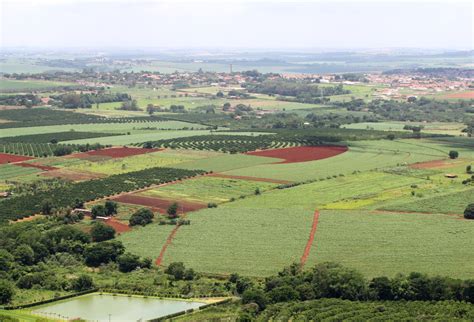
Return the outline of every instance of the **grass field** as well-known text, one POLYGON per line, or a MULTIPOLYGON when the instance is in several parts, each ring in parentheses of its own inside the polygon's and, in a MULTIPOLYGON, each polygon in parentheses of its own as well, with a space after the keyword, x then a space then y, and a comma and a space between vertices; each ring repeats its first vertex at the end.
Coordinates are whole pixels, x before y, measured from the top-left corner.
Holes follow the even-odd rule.
POLYGON ((159 122, 149 122, 111 123, 61 125, 46 126, 0 129, 0 138, 14 136, 53 133, 73 131, 81 132, 110 133, 117 133, 126 134, 128 131, 132 134, 147 134, 157 132, 160 130, 180 130, 184 128, 204 129, 207 127, 199 124, 176 121, 163 121, 159 122))
POLYGON ((474 233, 474 222, 461 220, 445 215, 428 215, 381 213, 374 214, 360 211, 322 211, 320 218, 313 248, 308 259, 307 265, 329 261, 338 262, 350 267, 356 268, 369 277, 384 275, 394 275, 398 273, 409 273, 413 271, 459 278, 473 278, 472 268, 474 264, 474 259, 469 236, 474 233))
POLYGON ((78 85, 73 83, 60 82, 56 81, 32 80, 15 80, 5 79, 1 78, 0 81, 0 92, 8 90, 9 91, 35 90, 51 88, 72 85, 78 85))
POLYGON ((365 141, 351 142, 349 145, 349 151, 331 158, 316 161, 282 164, 275 164, 243 168, 226 172, 226 174, 258 177, 276 179, 295 181, 302 181, 310 179, 320 179, 335 175, 343 174, 347 175, 356 171, 365 171, 373 169, 377 169, 404 164, 447 158, 448 152, 438 145, 432 145, 425 142, 405 140, 397 141, 365 141))
POLYGON ((104 161, 91 162, 89 161, 70 166, 69 169, 78 170, 84 170, 90 172, 100 173, 109 175, 141 170, 153 167, 162 167, 169 166, 192 159, 192 156, 186 156, 182 154, 174 155, 170 153, 165 154, 160 151, 158 152, 144 154, 122 158, 112 159, 104 161))
POLYGON ((175 166, 175 167, 179 168, 188 169, 202 169, 202 170, 218 172, 230 170, 255 166, 257 165, 268 164, 281 161, 280 159, 256 156, 241 154, 225 154, 220 156, 207 159, 202 159, 183 163, 175 166))
POLYGON ((16 178, 18 177, 36 173, 40 172, 42 171, 36 168, 24 167, 23 167, 7 164, 2 164, 4 165, 0 165, 0 181, 2 180, 6 180, 16 178))
POLYGON ((436 122, 431 123, 415 122, 380 122, 376 123, 366 122, 361 123, 356 123, 344 125, 341 127, 351 129, 368 129, 388 131, 406 131, 402 129, 406 125, 423 126, 422 133, 443 134, 454 135, 456 136, 464 134, 461 131, 466 127, 460 123, 436 122))
POLYGON ((226 274, 234 272, 247 275, 262 276, 275 273, 283 267, 299 260, 304 250, 312 226, 313 211, 289 209, 272 209, 267 205, 266 209, 241 207, 237 208, 220 207, 212 209, 205 209, 188 215, 192 225, 181 227, 172 243, 165 254, 164 261, 165 265, 175 261, 181 261, 200 272, 209 272, 226 274))
POLYGON ((254 194, 257 188, 262 192, 277 186, 275 184, 264 182, 259 182, 233 179, 209 177, 201 177, 190 180, 186 180, 177 184, 169 185, 144 191, 141 195, 179 200, 185 200, 203 202, 207 203, 211 202, 218 203, 229 201, 230 197, 237 199, 241 196, 245 196, 254 194))

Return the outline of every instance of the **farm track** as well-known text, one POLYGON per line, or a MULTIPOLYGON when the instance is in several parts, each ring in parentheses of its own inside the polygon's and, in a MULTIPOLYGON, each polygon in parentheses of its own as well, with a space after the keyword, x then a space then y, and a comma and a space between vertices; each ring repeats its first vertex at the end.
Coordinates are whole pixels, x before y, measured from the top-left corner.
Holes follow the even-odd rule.
POLYGON ((314 213, 313 221, 309 237, 302 256, 300 260, 300 263, 302 267, 304 266, 306 262, 310 252, 314 239, 319 219, 320 212, 316 209, 314 213))
MULTIPOLYGON (((176 225, 171 232, 167 238, 165 243, 162 248, 158 257, 155 262, 156 265, 159 266, 161 265, 163 258, 167 249, 170 244, 171 246, 172 241, 174 238, 180 227, 180 225, 176 225)), ((185 215, 181 217, 184 218, 185 216, 185 215)))

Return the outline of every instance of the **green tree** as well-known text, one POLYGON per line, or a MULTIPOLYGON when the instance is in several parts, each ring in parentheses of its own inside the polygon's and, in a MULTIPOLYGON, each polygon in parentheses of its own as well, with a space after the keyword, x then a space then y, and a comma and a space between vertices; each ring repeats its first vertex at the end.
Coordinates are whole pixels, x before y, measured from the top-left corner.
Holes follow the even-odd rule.
POLYGON ((5 280, 0 280, 0 304, 5 304, 9 303, 12 299, 14 295, 14 289, 13 285, 9 282, 5 280))
POLYGON ((449 155, 450 159, 454 159, 458 158, 459 154, 458 151, 452 150, 450 152, 449 150, 449 155))
POLYGON ((91 230, 90 233, 93 241, 95 242, 99 242, 109 240, 114 238, 116 232, 114 228, 107 225, 101 222, 98 222, 93 225, 91 230))
POLYGON ((180 280, 184 279, 186 269, 183 263, 181 262, 172 262, 174 263, 170 263, 168 267, 166 268, 165 273, 169 275, 172 275, 176 280, 180 280))
POLYGON ((243 292, 242 299, 242 303, 245 304, 253 303, 257 304, 260 310, 264 310, 265 309, 268 302, 268 300, 264 291, 258 288, 250 288, 243 292))
POLYGON ((34 262, 35 255, 33 250, 29 245, 23 244, 17 247, 14 252, 14 257, 16 261, 24 265, 32 265, 34 262))
POLYGON ((98 217, 105 217, 106 215, 106 209, 104 205, 96 205, 92 207, 91 214, 93 219, 95 219, 98 217))
POLYGON ((118 257, 117 261, 118 265, 120 271, 125 273, 130 272, 134 270, 139 267, 140 267, 141 263, 139 256, 130 253, 126 253, 118 257))
POLYGON ((15 259, 13 255, 8 252, 8 251, 4 249, 0 249, 0 271, 9 271, 13 264, 15 259))
POLYGON ((78 292, 88 290, 94 287, 93 279, 89 276, 84 274, 81 274, 78 278, 73 280, 71 284, 72 289, 73 289, 78 292))
POLYGON ((132 226, 140 225, 144 226, 152 222, 154 215, 152 211, 150 209, 146 208, 142 208, 133 213, 129 220, 129 225, 132 226))
POLYGON ((51 200, 47 199, 43 201, 41 205, 41 210, 42 214, 47 215, 51 215, 53 211, 53 204, 51 200))
POLYGON ((106 200, 105 205, 104 203, 105 211, 106 215, 111 216, 117 214, 118 206, 117 202, 112 201, 110 200, 106 200))
POLYGON ((171 219, 175 218, 177 217, 178 205, 176 202, 169 206, 169 208, 167 210, 168 217, 171 219))

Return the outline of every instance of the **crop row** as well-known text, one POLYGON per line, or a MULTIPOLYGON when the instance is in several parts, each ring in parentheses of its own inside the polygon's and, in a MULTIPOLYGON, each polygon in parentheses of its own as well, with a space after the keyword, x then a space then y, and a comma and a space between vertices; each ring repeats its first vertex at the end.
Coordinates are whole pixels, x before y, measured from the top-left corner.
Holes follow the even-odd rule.
POLYGON ((21 142, 24 143, 48 143, 65 141, 72 140, 87 139, 111 136, 122 135, 118 133, 102 133, 90 132, 68 131, 63 132, 49 133, 27 135, 23 135, 8 137, 0 138, 0 144, 21 142))
POLYGON ((188 170, 169 168, 161 168, 157 167, 129 173, 114 175, 104 178, 69 184, 64 187, 51 189, 46 191, 40 191, 32 194, 19 196, 0 201, 0 220, 11 220, 23 218, 41 212, 44 201, 49 201, 54 208, 71 207, 79 201, 85 202, 110 196, 123 192, 131 191, 150 186, 154 184, 160 184, 198 175, 204 172, 200 170, 188 170))
POLYGON ((284 137, 269 135, 252 136, 232 135, 206 135, 199 136, 176 138, 138 144, 140 145, 178 149, 210 150, 228 153, 242 153, 250 151, 268 149, 281 148, 297 146, 306 146, 319 145, 324 142, 318 137, 284 137))
POLYGON ((0 143, 0 153, 5 153, 24 156, 37 157, 60 156, 66 155, 75 152, 86 152, 92 150, 101 149, 105 147, 99 144, 82 144, 62 144, 40 143, 26 143, 17 142, 13 143, 0 143))
POLYGON ((393 321, 415 321, 420 319, 429 320, 470 320, 474 319, 474 309, 472 305, 467 303, 451 301, 430 302, 414 301, 357 302, 335 299, 322 299, 305 302, 298 302, 277 304, 269 307, 259 316, 258 320, 265 321, 272 320, 279 321, 288 320, 307 321, 311 320, 318 321, 326 320, 337 321, 347 320, 358 321, 380 321, 384 320, 393 321))

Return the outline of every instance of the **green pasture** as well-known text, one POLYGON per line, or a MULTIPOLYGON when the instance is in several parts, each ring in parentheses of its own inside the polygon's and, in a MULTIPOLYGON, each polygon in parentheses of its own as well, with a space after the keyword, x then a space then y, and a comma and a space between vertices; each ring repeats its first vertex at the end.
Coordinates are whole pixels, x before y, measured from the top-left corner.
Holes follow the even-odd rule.
POLYGON ((193 159, 191 156, 179 155, 174 155, 170 153, 165 154, 160 151, 158 152, 150 153, 126 157, 124 158, 113 158, 108 160, 92 162, 88 161, 72 165, 67 167, 68 169, 98 173, 106 174, 109 175, 137 171, 154 167, 168 167, 172 165, 193 159))
POLYGON ((16 80, 1 78, 0 81, 0 91, 11 91, 34 90, 38 90, 50 88, 54 87, 58 87, 72 85, 78 85, 74 83, 61 82, 57 81, 33 80, 16 80))
POLYGON ((341 174, 350 174, 356 171, 364 171, 383 168, 398 165, 446 158, 449 150, 442 147, 436 144, 429 144, 423 141, 407 140, 394 141, 383 140, 379 141, 358 141, 349 143, 349 151, 341 154, 334 157, 321 160, 305 162, 280 164, 272 164, 249 167, 225 172, 224 174, 249 176, 294 181, 303 181, 311 179, 321 179, 341 174))
POLYGON ((129 132, 132 134, 145 134, 166 130, 180 130, 185 128, 204 129, 207 127, 200 124, 177 121, 155 121, 153 122, 140 122, 118 123, 101 123, 79 124, 75 124, 59 125, 16 128, 0 129, 0 138, 16 136, 64 132, 73 131, 81 132, 112 133, 121 133, 125 134, 129 132))
POLYGON ((331 207, 331 203, 343 200, 349 201, 352 208, 366 207, 375 201, 370 199, 387 190, 400 189, 409 189, 411 185, 424 183, 423 179, 402 176, 378 172, 363 172, 365 173, 352 174, 301 185, 286 189, 276 189, 255 197, 250 197, 235 203, 230 203, 226 206, 230 208, 239 207, 251 207, 264 208, 269 206, 277 208, 288 208, 313 210, 327 207, 331 207))
POLYGON ((470 236, 474 235, 474 221, 468 221, 444 215, 437 215, 382 213, 372 213, 361 211, 322 211, 319 221, 314 243, 307 262, 308 266, 328 261, 337 262, 360 271, 368 277, 384 275, 393 276, 398 273, 422 272, 433 276, 438 275, 456 278, 474 278, 474 273, 472 269, 474 261, 470 236))
POLYGON ((133 228, 132 230, 117 237, 118 240, 122 241, 127 250, 128 251, 143 257, 149 257, 155 260, 159 255, 162 248, 171 232, 175 227, 174 225, 160 225, 155 222, 144 227, 138 226, 133 228))
POLYGON ((281 161, 281 159, 272 158, 241 154, 222 154, 219 156, 191 161, 182 163, 174 166, 175 168, 190 169, 199 169, 216 172, 228 171, 233 169, 237 169, 251 167, 255 166, 268 164, 281 161))
POLYGON ((313 216, 313 211, 290 209, 273 209, 271 204, 264 208, 248 207, 238 207, 233 208, 223 207, 202 210, 188 214, 191 225, 181 227, 165 254, 164 265, 177 261, 183 262, 187 267, 191 267, 200 272, 208 272, 226 274, 236 272, 244 275, 263 276, 275 273, 291 263, 298 261, 303 253, 311 228, 313 216))
POLYGON ((392 122, 379 122, 375 123, 371 122, 367 122, 348 124, 342 126, 343 128, 356 129, 368 129, 388 131, 407 131, 402 129, 405 125, 420 126, 424 127, 422 131, 424 133, 440 134, 455 135, 457 136, 462 134, 461 130, 462 131, 465 127, 465 125, 461 123, 437 122, 428 123, 418 122, 392 122))
POLYGON ((198 177, 190 180, 186 180, 176 184, 155 188, 142 192, 141 195, 179 200, 185 200, 208 203, 211 202, 216 203, 220 203, 228 201, 232 198, 238 199, 241 196, 245 196, 254 194, 257 188, 262 192, 266 191, 276 186, 276 184, 264 182, 259 182, 236 179, 221 178, 215 177, 198 177))
POLYGON ((26 175, 33 174, 40 172, 42 171, 40 169, 34 168, 21 167, 19 166, 8 164, 2 164, 4 165, 0 165, 0 181, 3 180, 11 179, 26 175))

